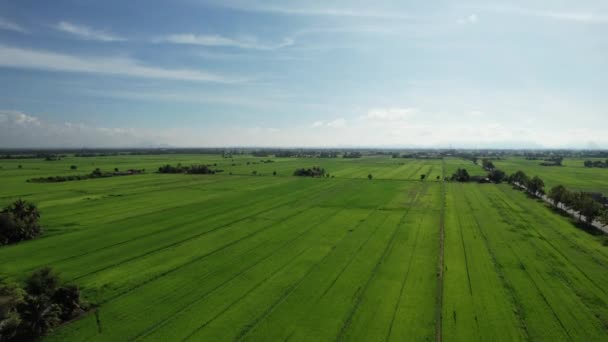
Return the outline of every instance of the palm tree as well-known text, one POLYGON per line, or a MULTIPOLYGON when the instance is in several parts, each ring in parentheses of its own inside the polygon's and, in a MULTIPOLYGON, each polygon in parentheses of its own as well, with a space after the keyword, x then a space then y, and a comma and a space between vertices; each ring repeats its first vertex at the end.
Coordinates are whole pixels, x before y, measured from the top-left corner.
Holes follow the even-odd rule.
POLYGON ((59 315, 61 314, 61 308, 56 304, 51 304, 47 297, 43 295, 39 296, 28 296, 24 305, 22 316, 23 321, 28 328, 28 332, 34 337, 42 336, 60 323, 59 315))

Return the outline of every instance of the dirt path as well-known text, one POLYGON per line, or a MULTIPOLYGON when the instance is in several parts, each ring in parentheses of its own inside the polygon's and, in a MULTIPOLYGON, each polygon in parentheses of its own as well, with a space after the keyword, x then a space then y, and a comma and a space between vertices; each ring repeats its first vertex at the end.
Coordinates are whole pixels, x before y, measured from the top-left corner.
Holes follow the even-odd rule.
POLYGON ((442 159, 442 169, 441 192, 441 203, 440 224, 439 231, 440 229, 439 254, 438 271, 437 276, 438 282, 436 312, 436 342, 442 342, 442 314, 443 292, 443 282, 444 260, 444 233, 445 211, 446 202, 445 179, 445 164, 442 159))

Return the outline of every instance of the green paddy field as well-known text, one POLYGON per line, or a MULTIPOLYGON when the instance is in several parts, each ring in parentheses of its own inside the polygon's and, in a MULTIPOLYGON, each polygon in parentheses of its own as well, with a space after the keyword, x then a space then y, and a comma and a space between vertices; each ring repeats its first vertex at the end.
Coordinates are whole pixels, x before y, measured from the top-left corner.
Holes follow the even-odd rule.
MULTIPOLYGON (((608 250, 602 239, 576 228, 567 217, 558 216, 542 202, 534 201, 507 185, 446 183, 440 179, 462 166, 472 174, 484 174, 479 166, 457 158, 420 160, 380 156, 355 159, 223 157, 200 155, 157 155, 83 158, 68 157, 60 161, 22 160, 0 160, 0 206, 21 198, 38 203, 46 231, 40 239, 0 248, 0 277, 18 281, 41 266, 50 265, 66 280, 80 285, 86 300, 98 307, 45 338, 49 341, 235 341, 434 341, 597 341, 608 340, 608 250), (28 178, 88 173, 97 168, 104 170, 146 168, 146 174, 58 183, 27 183, 28 178), (214 164, 224 172, 212 175, 157 174, 153 172, 163 164, 214 164), (296 168, 323 166, 331 177, 316 179, 291 176, 296 168)), ((608 177, 598 176, 572 186, 604 189, 608 177)), ((562 182, 560 167, 548 174, 537 172, 548 181, 562 182)), ((510 172, 510 161, 495 164, 510 172)))

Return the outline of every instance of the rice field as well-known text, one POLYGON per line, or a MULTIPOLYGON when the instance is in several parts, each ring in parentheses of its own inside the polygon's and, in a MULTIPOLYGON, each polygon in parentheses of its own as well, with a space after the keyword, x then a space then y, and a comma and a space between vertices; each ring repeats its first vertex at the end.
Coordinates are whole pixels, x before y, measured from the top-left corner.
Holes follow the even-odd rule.
POLYGON ((86 299, 97 306, 85 316, 58 329, 45 340, 56 341, 192 340, 307 341, 354 340, 358 341, 585 340, 604 340, 608 338, 608 258, 608 250, 600 239, 575 228, 569 220, 505 185, 443 183, 438 177, 462 166, 473 171, 474 164, 461 160, 415 160, 379 156, 356 159, 223 157, 194 155, 162 155, 85 158, 68 157, 60 161, 0 160, 0 205, 21 197, 38 203, 46 232, 40 239, 0 248, 0 277, 15 280, 44 265, 53 266, 65 280, 79 284, 86 299), (86 173, 97 167, 105 169, 146 168, 147 174, 59 183, 26 183, 27 178, 86 173), (215 164, 225 172, 214 175, 157 174, 150 172, 164 164, 215 164), (290 176, 296 168, 321 166, 334 177, 312 179, 290 176))

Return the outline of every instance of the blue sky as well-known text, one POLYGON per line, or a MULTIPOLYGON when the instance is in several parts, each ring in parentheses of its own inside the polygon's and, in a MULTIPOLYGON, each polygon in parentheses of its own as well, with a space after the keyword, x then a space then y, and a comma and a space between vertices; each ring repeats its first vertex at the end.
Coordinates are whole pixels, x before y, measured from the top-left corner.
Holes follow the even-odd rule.
POLYGON ((0 1, 0 147, 239 146, 528 147, 608 147, 608 96, 608 1, 550 1, 282 1, 186 0, 164 1, 0 1))

